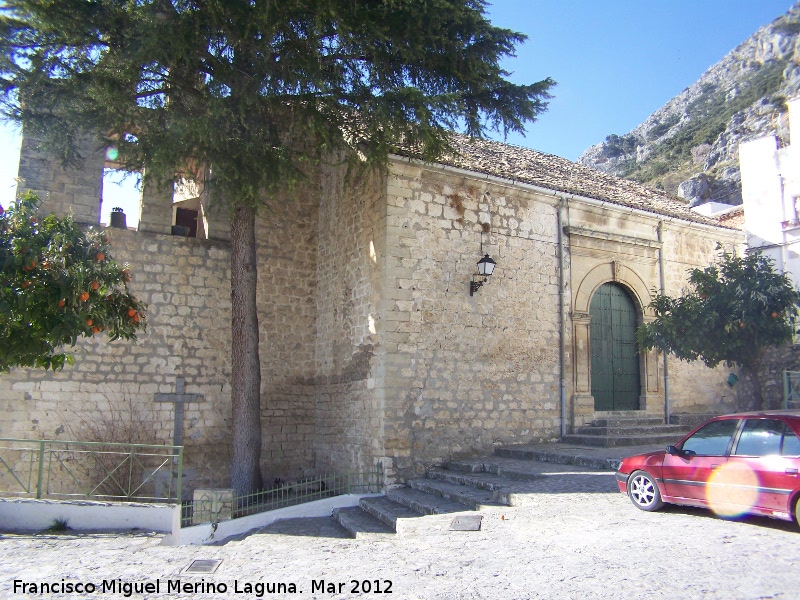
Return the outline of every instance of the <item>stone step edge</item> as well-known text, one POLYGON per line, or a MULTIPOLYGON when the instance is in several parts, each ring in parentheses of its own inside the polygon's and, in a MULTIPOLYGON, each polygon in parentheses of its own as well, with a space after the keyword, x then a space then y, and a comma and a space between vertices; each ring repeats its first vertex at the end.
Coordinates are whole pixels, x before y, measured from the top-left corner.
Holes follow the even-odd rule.
POLYGON ((616 471, 621 461, 619 458, 615 458, 599 457, 587 455, 581 456, 582 455, 563 454, 555 452, 526 449, 516 449, 504 447, 499 447, 494 450, 495 455, 502 457, 536 461, 585 467, 601 470, 607 470, 616 471))
POLYGON ((390 528, 384 523, 376 519, 358 507, 344 507, 333 509, 332 516, 354 539, 377 538, 382 538, 388 535, 394 535, 395 531, 390 528))
POLYGON ((430 480, 441 481, 452 484, 465 486, 474 488, 478 490, 493 493, 502 489, 508 482, 502 481, 502 477, 490 471, 476 472, 466 473, 455 470, 435 468, 428 470, 427 478, 430 480))
POLYGON ((471 510, 464 505, 442 497, 434 495, 407 486, 387 490, 386 497, 391 500, 425 516, 436 515, 448 515, 458 513, 468 512, 471 510))
POLYGON ((628 427, 608 426, 596 426, 594 425, 578 427, 575 431, 576 434, 596 435, 610 435, 622 437, 633 435, 645 435, 649 433, 655 434, 688 433, 690 429, 681 425, 666 425, 662 424, 653 426, 632 426, 628 427))
POLYGON ((604 427, 608 426, 613 427, 640 426, 652 426, 665 424, 663 418, 653 417, 641 417, 639 418, 598 418, 591 421, 591 425, 600 427, 604 427))
POLYGON ((422 519, 424 515, 405 505, 395 501, 385 496, 362 498, 358 505, 364 512, 381 522, 397 533, 403 533, 412 528, 415 521, 422 519), (399 508, 405 510, 405 514, 397 514, 403 512, 396 509, 392 511, 382 504, 389 503, 396 505, 399 508))
POLYGON ((596 436, 575 434, 571 434, 564 437, 562 441, 565 443, 580 446, 585 446, 599 448, 612 448, 623 449, 627 447, 636 446, 661 445, 673 444, 679 441, 683 436, 668 434, 649 436, 631 436, 622 438, 618 437, 596 436))
POLYGON ((408 482, 410 487, 421 492, 442 497, 453 502, 461 504, 471 510, 479 510, 501 506, 510 506, 511 499, 508 492, 497 491, 489 492, 466 486, 428 479, 415 479, 408 482))
POLYGON ((473 461, 466 459, 448 462, 446 466, 432 469, 428 472, 436 474, 449 472, 458 474, 468 478, 474 475, 476 480, 481 476, 492 476, 492 485, 503 485, 502 481, 495 480, 511 480, 507 483, 516 482, 528 482, 540 480, 544 477, 540 471, 523 469, 521 465, 509 466, 494 462, 489 458, 473 461))

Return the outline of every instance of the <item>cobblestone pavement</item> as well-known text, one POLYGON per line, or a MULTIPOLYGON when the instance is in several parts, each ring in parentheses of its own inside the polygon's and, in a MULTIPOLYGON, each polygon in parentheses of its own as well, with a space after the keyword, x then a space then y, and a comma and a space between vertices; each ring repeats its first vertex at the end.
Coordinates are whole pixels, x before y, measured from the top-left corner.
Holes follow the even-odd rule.
POLYGON ((160 546, 160 536, 152 534, 0 535, 0 598, 124 598, 131 587, 158 586, 158 590, 129 593, 132 598, 201 598, 205 599, 386 597, 416 599, 628 598, 636 595, 657 598, 798 598, 800 587, 800 529, 794 524, 758 518, 727 522, 706 511, 671 506, 658 513, 639 512, 616 488, 613 473, 551 464, 521 507, 485 510, 480 532, 449 531, 445 521, 435 517, 429 530, 404 537, 392 536, 353 541, 330 518, 283 520, 264 529, 214 546, 160 546), (60 583, 96 585, 94 593, 14 593, 14 583, 60 583), (194 560, 221 560, 214 574, 190 575, 182 572, 194 560), (102 592, 103 581, 115 583, 115 591, 102 592))

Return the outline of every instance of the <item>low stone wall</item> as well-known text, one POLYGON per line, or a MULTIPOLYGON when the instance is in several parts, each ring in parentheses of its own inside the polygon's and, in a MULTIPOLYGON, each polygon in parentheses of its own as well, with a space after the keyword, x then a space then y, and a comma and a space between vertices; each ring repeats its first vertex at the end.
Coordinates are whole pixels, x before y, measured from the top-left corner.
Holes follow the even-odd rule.
POLYGON ((181 507, 177 504, 126 503, 79 501, 61 501, 0 498, 0 531, 40 531, 58 524, 63 524, 73 530, 117 531, 134 529, 173 534, 179 531, 181 507))

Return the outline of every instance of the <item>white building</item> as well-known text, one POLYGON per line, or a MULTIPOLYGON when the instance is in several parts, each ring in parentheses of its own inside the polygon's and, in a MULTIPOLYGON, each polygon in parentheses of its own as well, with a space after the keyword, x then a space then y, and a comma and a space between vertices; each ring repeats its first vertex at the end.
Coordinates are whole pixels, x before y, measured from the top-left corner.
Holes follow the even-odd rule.
POLYGON ((790 275, 795 282, 800 282, 800 97, 789 102, 790 140, 793 144, 785 145, 774 135, 742 143, 739 149, 745 224, 748 247, 760 250, 774 259, 776 265, 790 275))

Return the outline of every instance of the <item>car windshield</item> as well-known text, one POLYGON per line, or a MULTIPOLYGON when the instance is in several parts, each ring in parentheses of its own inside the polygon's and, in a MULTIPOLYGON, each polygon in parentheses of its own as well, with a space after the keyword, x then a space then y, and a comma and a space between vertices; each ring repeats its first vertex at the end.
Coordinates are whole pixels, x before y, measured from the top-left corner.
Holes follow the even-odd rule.
POLYGON ((728 448, 732 436, 739 422, 736 418, 709 422, 682 443, 681 449, 685 453, 703 456, 721 456, 725 454, 728 448))

